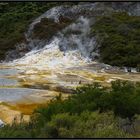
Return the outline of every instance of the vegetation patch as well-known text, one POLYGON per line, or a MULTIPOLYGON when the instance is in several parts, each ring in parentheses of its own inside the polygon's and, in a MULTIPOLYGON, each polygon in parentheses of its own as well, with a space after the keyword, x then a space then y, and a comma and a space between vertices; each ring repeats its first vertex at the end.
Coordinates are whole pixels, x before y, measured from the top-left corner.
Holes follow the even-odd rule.
POLYGON ((114 66, 118 66, 137 67, 139 70, 140 64, 140 45, 139 47, 140 41, 140 17, 138 16, 131 16, 124 12, 117 12, 119 13, 114 13, 110 15, 98 17, 97 21, 96 22, 92 27, 92 34, 97 36, 96 37, 98 38, 100 45, 100 61, 114 66))
POLYGON ((12 126, 7 125, 0 129, 0 137, 15 137, 13 138, 20 137, 18 138, 27 137, 34 137, 43 138, 41 137, 50 138, 84 138, 89 137, 87 138, 102 137, 106 138, 113 137, 139 137, 139 132, 137 135, 135 126, 133 126, 133 122, 137 120, 140 113, 139 107, 140 105, 140 84, 138 83, 132 84, 134 83, 123 81, 118 81, 120 80, 112 82, 112 88, 106 88, 101 86, 97 84, 88 85, 81 87, 77 88, 74 95, 70 96, 67 100, 62 100, 61 94, 51 101, 47 105, 43 105, 36 109, 32 115, 30 120, 28 123, 22 122, 19 124, 13 123, 12 126), (121 123, 120 119, 126 119, 129 118, 129 125, 134 132, 132 133, 123 129, 125 125, 121 123))

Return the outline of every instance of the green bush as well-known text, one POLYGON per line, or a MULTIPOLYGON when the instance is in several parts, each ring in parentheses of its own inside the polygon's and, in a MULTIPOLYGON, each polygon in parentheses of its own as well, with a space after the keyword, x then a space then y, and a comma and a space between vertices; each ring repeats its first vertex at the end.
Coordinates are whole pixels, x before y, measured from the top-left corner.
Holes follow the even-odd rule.
POLYGON ((132 137, 132 135, 127 133, 122 130, 118 124, 119 124, 119 118, 115 117, 113 113, 112 112, 100 113, 98 111, 92 112, 87 111, 83 111, 80 115, 75 114, 71 115, 68 113, 63 113, 52 116, 51 121, 45 122, 44 126, 40 127, 31 125, 23 122, 20 124, 15 124, 11 126, 4 126, 6 127, 0 129, 0 137, 3 138, 96 138, 100 137, 104 138, 121 137, 121 138, 126 137, 132 137))
POLYGON ((114 118, 113 113, 104 113, 92 112, 94 113, 88 112, 87 111, 82 113, 80 114, 82 115, 69 115, 68 113, 58 114, 52 117, 52 120, 43 127, 40 137, 59 138, 95 138, 100 137, 104 138, 108 137, 128 137, 129 135, 122 131, 117 125, 118 121, 117 118, 114 118))
POLYGON ((77 88, 75 94, 65 100, 61 100, 61 95, 57 97, 53 100, 47 105, 42 106, 35 110, 31 117, 31 119, 29 123, 22 122, 21 124, 15 124, 11 126, 6 126, 0 129, 0 137, 43 137, 56 138, 71 137, 69 138, 78 137, 128 137, 132 136, 128 133, 125 133, 120 127, 119 118, 129 119, 129 122, 132 124, 136 118, 135 116, 140 114, 140 83, 134 83, 123 81, 117 80, 119 81, 112 82, 112 87, 110 88, 101 87, 99 84, 86 85, 82 87, 77 88))
POLYGON ((76 95, 71 96, 70 98, 62 102, 59 100, 52 101, 48 107, 41 107, 34 112, 41 114, 43 116, 43 120, 49 121, 53 115, 60 113, 80 114, 82 112, 86 110, 91 111, 100 110, 98 111, 103 112, 111 110, 117 115, 124 118, 128 118, 132 120, 135 114, 140 114, 140 108, 139 110, 140 102, 140 85, 131 83, 132 82, 123 81, 117 80, 119 81, 112 82, 112 87, 111 89, 107 89, 99 86, 98 84, 88 85, 78 88, 76 92, 76 95))
POLYGON ((92 35, 95 35, 99 37, 100 38, 99 42, 101 45, 100 50, 101 58, 100 56, 100 61, 102 61, 105 63, 115 66, 120 66, 137 67, 140 63, 139 59, 140 57, 140 49, 139 45, 140 41, 140 17, 134 16, 130 16, 126 13, 122 12, 117 12, 119 13, 114 13, 110 15, 106 16, 102 16, 98 18, 96 22, 92 27, 92 35))

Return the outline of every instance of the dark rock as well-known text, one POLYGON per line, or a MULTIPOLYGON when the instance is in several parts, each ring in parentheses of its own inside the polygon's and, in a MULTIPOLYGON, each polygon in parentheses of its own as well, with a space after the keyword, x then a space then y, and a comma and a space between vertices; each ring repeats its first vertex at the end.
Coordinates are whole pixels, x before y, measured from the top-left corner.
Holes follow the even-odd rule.
POLYGON ((54 20, 46 18, 41 19, 41 21, 37 24, 34 26, 33 32, 31 37, 32 39, 47 40, 49 41, 54 35, 58 33, 58 31, 60 31, 71 23, 72 23, 72 20, 68 19, 70 18, 65 18, 61 16, 59 18, 59 22, 55 22, 54 20))

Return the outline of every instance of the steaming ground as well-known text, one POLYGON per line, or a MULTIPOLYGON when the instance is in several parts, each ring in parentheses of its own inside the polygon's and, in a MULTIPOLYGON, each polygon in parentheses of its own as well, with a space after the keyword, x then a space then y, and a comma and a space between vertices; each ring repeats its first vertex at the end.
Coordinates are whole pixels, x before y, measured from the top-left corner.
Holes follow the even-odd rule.
POLYGON ((59 46, 59 39, 55 38, 50 44, 45 46, 43 49, 32 51, 26 54, 23 58, 14 61, 13 60, 12 65, 24 65, 22 66, 24 67, 20 66, 19 69, 23 69, 28 68, 27 70, 34 68, 38 69, 39 70, 54 70, 54 71, 58 69, 74 67, 74 66, 78 66, 86 64, 88 64, 88 61, 90 61, 90 59, 82 57, 79 51, 77 50, 65 52, 60 51, 59 46))
POLYGON ((104 84, 109 85, 111 81, 118 79, 121 79, 135 81, 139 81, 139 74, 129 74, 118 68, 109 66, 109 65, 104 64, 93 61, 87 56, 88 57, 83 56, 79 50, 80 49, 73 50, 61 51, 59 46, 61 39, 62 38, 55 37, 52 41, 52 42, 47 45, 43 48, 39 50, 34 50, 28 53, 23 57, 19 59, 12 61, 12 63, 8 63, 9 66, 17 69, 18 73, 16 77, 22 87, 45 89, 52 91, 68 93, 72 93, 70 89, 74 89, 78 86, 82 86, 81 85, 95 82, 99 82, 104 84))

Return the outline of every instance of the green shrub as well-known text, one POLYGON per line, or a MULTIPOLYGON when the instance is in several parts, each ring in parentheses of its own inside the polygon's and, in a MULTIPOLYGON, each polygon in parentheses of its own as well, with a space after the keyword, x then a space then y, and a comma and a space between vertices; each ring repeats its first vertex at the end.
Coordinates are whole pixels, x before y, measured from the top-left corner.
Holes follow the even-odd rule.
POLYGON ((89 112, 85 111, 87 112, 84 112, 80 115, 69 115, 68 113, 58 114, 52 117, 52 120, 48 123, 45 126, 42 130, 41 133, 40 137, 59 138, 95 138, 100 137, 104 138, 115 137, 128 137, 129 135, 124 132, 117 126, 118 121, 115 117, 114 119, 113 113, 104 113, 92 112, 94 113, 89 112))
POLYGON ((103 16, 99 17, 95 24, 92 27, 92 35, 100 36, 99 37, 99 43, 101 44, 100 51, 100 61, 102 61, 105 63, 115 66, 120 66, 137 67, 140 63, 139 59, 140 57, 140 49, 139 45, 140 41, 140 17, 134 16, 130 16, 126 13, 122 12, 117 12, 119 13, 114 13, 110 15, 106 16, 103 16))
POLYGON ((120 127, 119 117, 124 119, 128 118, 131 124, 136 119, 136 115, 140 115, 140 108, 139 110, 140 102, 140 83, 134 83, 123 81, 117 80, 119 81, 112 82, 112 88, 104 88, 97 84, 87 85, 77 88, 76 93, 67 99, 65 100, 61 100, 61 95, 57 97, 53 100, 47 105, 42 106, 35 110, 31 117, 30 123, 13 124, 12 126, 6 126, 0 129, 0 137, 37 137, 60 138, 67 137, 71 138, 78 137, 76 138, 83 137, 131 137, 131 135, 123 131, 120 127))
POLYGON ((111 110, 117 115, 121 117, 127 118, 127 116, 130 120, 133 118, 135 114, 140 114, 140 108, 139 110, 140 102, 140 85, 138 84, 134 84, 130 82, 117 80, 118 81, 112 82, 112 88, 110 89, 103 88, 96 84, 83 86, 83 87, 78 88, 76 92, 76 95, 71 96, 70 98, 62 102, 56 100, 51 103, 50 104, 47 108, 45 107, 41 107, 35 111, 35 112, 39 113, 46 118, 46 121, 50 120, 53 115, 60 113, 80 114, 82 112, 86 110, 91 111, 99 110, 100 112, 104 112, 110 110, 111 110))

